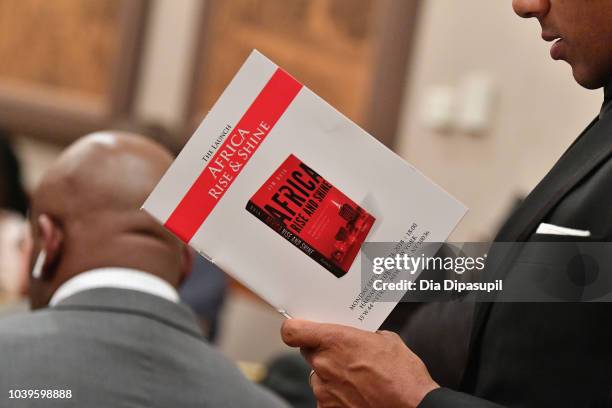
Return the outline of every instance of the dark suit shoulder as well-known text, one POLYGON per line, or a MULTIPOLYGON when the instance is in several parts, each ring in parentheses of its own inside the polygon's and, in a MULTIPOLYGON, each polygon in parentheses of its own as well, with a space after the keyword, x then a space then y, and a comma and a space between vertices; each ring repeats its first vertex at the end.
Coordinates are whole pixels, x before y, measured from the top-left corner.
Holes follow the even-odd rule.
POLYGON ((64 406, 73 407, 121 406, 150 407, 185 406, 218 407, 285 407, 282 402, 246 379, 234 364, 219 353, 202 338, 178 327, 166 319, 134 313, 104 310, 59 310, 51 308, 0 320, 0 367, 4 367, 0 382, 1 389, 26 388, 42 388, 71 389, 74 397, 64 406))
POLYGON ((56 321, 47 309, 34 312, 24 312, 4 317, 0 320, 0 344, 20 338, 32 336, 37 336, 45 334, 51 334, 57 331, 56 321))

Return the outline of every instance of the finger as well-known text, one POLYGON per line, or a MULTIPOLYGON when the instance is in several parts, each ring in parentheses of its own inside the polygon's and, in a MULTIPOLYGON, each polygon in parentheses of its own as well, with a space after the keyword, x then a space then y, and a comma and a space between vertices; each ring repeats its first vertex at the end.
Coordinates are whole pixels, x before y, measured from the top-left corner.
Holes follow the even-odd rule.
POLYGON ((321 340, 321 324, 299 319, 289 319, 284 321, 281 330, 282 340, 288 345, 292 347, 297 347, 315 349, 320 346, 321 340))
POLYGON ((303 357, 305 361, 309 363, 310 366, 311 362, 313 355, 316 351, 316 349, 308 348, 300 348, 300 353, 303 357))
POLYGON ((289 319, 284 321, 281 331, 282 338, 285 343, 291 347, 312 348, 318 348, 324 346, 328 347, 335 343, 340 344, 342 340, 356 336, 366 332, 350 327, 341 325, 323 323, 319 323, 298 319, 289 319))
POLYGON ((316 373, 317 373, 318 377, 325 381, 329 380, 335 377, 336 372, 340 373, 340 370, 334 370, 335 365, 333 360, 329 358, 329 352, 324 350, 325 351, 314 351, 311 349, 307 350, 301 350, 302 356, 303 354, 305 360, 316 373))
POLYGON ((318 376, 325 381, 326 381, 334 377, 334 371, 338 371, 340 374, 340 370, 334 370, 334 363, 329 357, 329 350, 322 350, 301 348, 300 351, 304 359, 313 370, 317 372, 318 376))
POLYGON ((317 401, 318 407, 326 408, 337 407, 341 407, 340 401, 337 400, 332 394, 328 392, 325 382, 320 378, 316 372, 311 376, 311 387, 317 401))

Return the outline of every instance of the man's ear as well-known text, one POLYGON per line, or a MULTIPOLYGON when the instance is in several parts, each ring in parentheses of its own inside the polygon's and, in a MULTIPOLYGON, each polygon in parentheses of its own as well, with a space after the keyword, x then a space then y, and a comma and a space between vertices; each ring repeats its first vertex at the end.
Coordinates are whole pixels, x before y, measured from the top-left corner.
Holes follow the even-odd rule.
POLYGON ((41 278, 45 280, 49 280, 53 278, 55 274, 56 267, 59 262, 61 255, 61 251, 64 239, 64 235, 60 227, 46 214, 41 214, 37 220, 37 227, 39 234, 40 252, 44 251, 46 256, 45 257, 41 272, 41 278))
POLYGON ((193 265, 194 254, 190 247, 184 244, 182 252, 182 262, 180 274, 179 279, 179 287, 181 286, 191 273, 193 265))

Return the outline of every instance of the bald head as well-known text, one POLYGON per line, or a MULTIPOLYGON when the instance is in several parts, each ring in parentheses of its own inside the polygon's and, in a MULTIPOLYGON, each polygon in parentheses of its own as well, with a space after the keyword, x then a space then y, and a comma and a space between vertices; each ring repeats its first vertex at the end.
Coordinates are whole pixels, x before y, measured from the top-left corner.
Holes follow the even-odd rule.
POLYGON ((139 135, 116 132, 99 132, 81 138, 67 149, 47 172, 32 197, 31 220, 35 252, 44 251, 45 257, 43 272, 39 278, 32 277, 30 288, 31 300, 34 307, 45 306, 56 289, 64 282, 79 273, 102 267, 124 267, 142 270, 159 276, 175 286, 179 285, 186 268, 186 251, 183 245, 140 208, 147 197, 172 161, 172 156, 163 147, 139 135))
POLYGON ((63 217, 90 217, 94 211, 123 211, 138 210, 146 198, 172 161, 171 155, 160 146, 140 136, 122 133, 100 132, 83 137, 68 148, 47 172, 33 198, 33 210, 40 213, 47 213, 63 217))

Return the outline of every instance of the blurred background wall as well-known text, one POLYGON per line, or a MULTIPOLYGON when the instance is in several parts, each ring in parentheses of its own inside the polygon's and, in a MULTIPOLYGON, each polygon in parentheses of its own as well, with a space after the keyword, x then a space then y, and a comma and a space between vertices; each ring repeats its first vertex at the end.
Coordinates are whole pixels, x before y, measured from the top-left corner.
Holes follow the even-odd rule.
MULTIPOLYGON (((512 11, 510 0, 227 0, 100 0, 95 7, 82 0, 0 0, 0 125, 13 131, 12 141, 22 162, 26 186, 31 190, 59 151, 78 134, 97 129, 117 127, 149 133, 171 147, 180 147, 235 72, 250 49, 256 46, 470 207, 470 213, 452 236, 454 240, 489 240, 514 202, 532 188, 578 133, 598 113, 602 92, 584 90, 574 83, 567 65, 551 61, 535 21, 521 21, 512 11)), ((277 334, 281 317, 237 286, 232 290, 222 323, 220 346, 229 355, 239 359, 261 361, 283 349, 277 334)))

